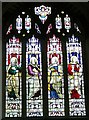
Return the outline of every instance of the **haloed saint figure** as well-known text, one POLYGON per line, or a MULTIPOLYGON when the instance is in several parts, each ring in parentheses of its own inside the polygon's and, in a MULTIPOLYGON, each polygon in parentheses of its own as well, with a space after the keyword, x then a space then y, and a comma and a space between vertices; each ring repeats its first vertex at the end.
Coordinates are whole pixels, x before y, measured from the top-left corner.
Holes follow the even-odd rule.
POLYGON ((8 82, 8 88, 7 86, 8 93, 8 97, 12 98, 16 99, 15 98, 19 97, 19 81, 21 74, 21 67, 19 67, 17 63, 18 63, 18 59, 16 57, 12 57, 11 60, 11 62, 9 66, 8 65, 8 70, 7 74, 8 78, 7 76, 8 82))
POLYGON ((53 99, 57 99, 62 97, 62 96, 61 90, 62 92, 61 87, 62 82, 61 84, 62 80, 61 82, 62 78, 62 69, 60 65, 58 63, 59 59, 58 61, 58 56, 55 52, 52 56, 51 63, 49 67, 49 81, 47 81, 51 83, 49 84, 48 84, 50 92, 50 98, 53 99))
POLYGON ((32 54, 30 60, 30 64, 28 64, 28 73, 29 77, 30 87, 29 97, 32 98, 39 97, 41 94, 41 90, 40 89, 41 85, 40 81, 41 83, 40 78, 40 69, 38 63, 38 61, 35 54, 32 54))

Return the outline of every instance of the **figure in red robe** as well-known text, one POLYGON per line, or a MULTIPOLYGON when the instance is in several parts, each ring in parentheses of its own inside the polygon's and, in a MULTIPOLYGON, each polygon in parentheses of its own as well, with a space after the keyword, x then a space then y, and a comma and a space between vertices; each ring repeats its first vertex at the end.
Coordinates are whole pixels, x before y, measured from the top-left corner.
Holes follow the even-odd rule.
POLYGON ((74 65, 74 70, 75 72, 79 72, 80 68, 80 65, 78 63, 74 65))
POLYGON ((79 99, 81 95, 79 94, 75 87, 73 88, 75 89, 71 90, 71 99, 75 99, 73 98, 78 99, 79 99))
POLYGON ((68 73, 69 75, 73 75, 72 69, 72 65, 70 64, 68 64, 68 73))

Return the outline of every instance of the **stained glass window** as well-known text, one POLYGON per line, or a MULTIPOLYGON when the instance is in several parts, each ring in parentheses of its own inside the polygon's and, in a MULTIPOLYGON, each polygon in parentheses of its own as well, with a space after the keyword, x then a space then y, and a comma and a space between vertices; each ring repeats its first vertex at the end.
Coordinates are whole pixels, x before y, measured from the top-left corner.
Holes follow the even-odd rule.
POLYGON ((69 101, 69 115, 72 116, 85 116, 86 114, 85 105, 85 101, 84 86, 84 79, 83 68, 82 53, 81 42, 80 42, 78 37, 75 37, 74 35, 70 38, 69 39, 69 40, 66 45, 67 47, 67 56, 68 72, 68 85, 69 101))
POLYGON ((49 40, 47 44, 47 56, 48 72, 48 106, 49 116, 63 116, 65 115, 64 104, 64 84, 63 69, 63 60, 62 49, 62 45, 61 40, 54 35, 53 34, 53 38, 49 38, 49 40))
POLYGON ((5 102, 6 106, 5 115, 7 117, 21 117, 22 115, 22 86, 21 71, 21 67, 22 61, 21 63, 22 59, 21 61, 22 57, 22 46, 19 39, 14 37, 12 38, 11 39, 10 37, 9 42, 6 43, 6 104, 5 102))
POLYGON ((26 73, 27 71, 26 76, 26 99, 27 103, 26 101, 27 105, 26 103, 27 114, 27 117, 38 116, 43 116, 43 107, 42 92, 42 69, 41 54, 41 46, 39 40, 33 36, 32 37, 31 39, 30 37, 26 45, 26 73))
POLYGON ((82 117, 86 116, 85 100, 84 76, 83 67, 82 52, 82 48, 81 41, 79 35, 81 36, 82 32, 79 25, 76 21, 72 19, 70 15, 59 9, 61 8, 55 8, 58 6, 53 5, 54 8, 50 7, 45 5, 36 6, 34 5, 24 9, 24 4, 20 12, 13 17, 14 21, 5 24, 10 26, 5 29, 5 34, 3 35, 6 40, 5 42, 6 46, 6 52, 4 58, 6 58, 4 65, 6 71, 4 72, 6 77, 3 77, 4 81, 5 94, 4 98, 5 102, 4 104, 5 117, 11 117, 18 118, 16 117, 35 119, 33 118, 41 119, 52 118, 58 119, 65 118, 82 117), (76 35, 76 32, 78 37, 72 36, 73 37, 68 37, 74 31, 76 35), (17 37, 13 36, 13 32, 17 37), (9 39, 7 43, 8 37, 9 39))

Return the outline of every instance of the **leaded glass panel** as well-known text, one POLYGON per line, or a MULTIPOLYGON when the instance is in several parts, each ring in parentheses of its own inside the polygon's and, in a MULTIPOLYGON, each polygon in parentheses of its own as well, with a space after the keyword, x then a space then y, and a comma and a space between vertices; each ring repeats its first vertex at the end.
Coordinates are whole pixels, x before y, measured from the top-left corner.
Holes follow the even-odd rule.
POLYGON ((30 37, 26 45, 26 103, 27 117, 39 116, 43 116, 43 104, 42 89, 42 69, 41 54, 41 46, 39 40, 33 36, 32 37, 31 39, 30 37))
POLYGON ((69 115, 72 116, 85 116, 86 114, 85 105, 85 101, 84 86, 84 80, 83 67, 82 54, 82 50, 81 43, 78 38, 73 35, 71 36, 73 37, 69 38, 69 40, 66 45, 67 49, 67 56, 68 72, 68 86, 69 102, 69 115))
POLYGON ((62 48, 62 44, 59 38, 56 38, 55 34, 54 36, 53 34, 53 38, 49 38, 47 45, 47 56, 48 72, 48 106, 49 116, 63 116, 65 115, 64 108, 64 84, 63 69, 63 61, 62 48))
POLYGON ((21 117, 22 115, 22 80, 21 75, 22 77, 21 73, 22 57, 22 44, 21 44, 19 39, 14 37, 12 38, 11 39, 10 37, 9 42, 6 43, 6 101, 5 105, 6 105, 5 109, 6 107, 5 112, 6 110, 5 115, 7 117, 21 117))

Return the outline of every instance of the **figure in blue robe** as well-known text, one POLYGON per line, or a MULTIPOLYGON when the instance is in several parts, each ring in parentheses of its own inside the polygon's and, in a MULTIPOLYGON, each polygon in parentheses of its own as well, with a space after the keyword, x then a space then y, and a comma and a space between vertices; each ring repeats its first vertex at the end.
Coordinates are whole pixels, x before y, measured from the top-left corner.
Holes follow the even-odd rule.
POLYGON ((50 98, 53 99, 59 99, 59 97, 56 91, 53 87, 51 83, 50 85, 50 98))

